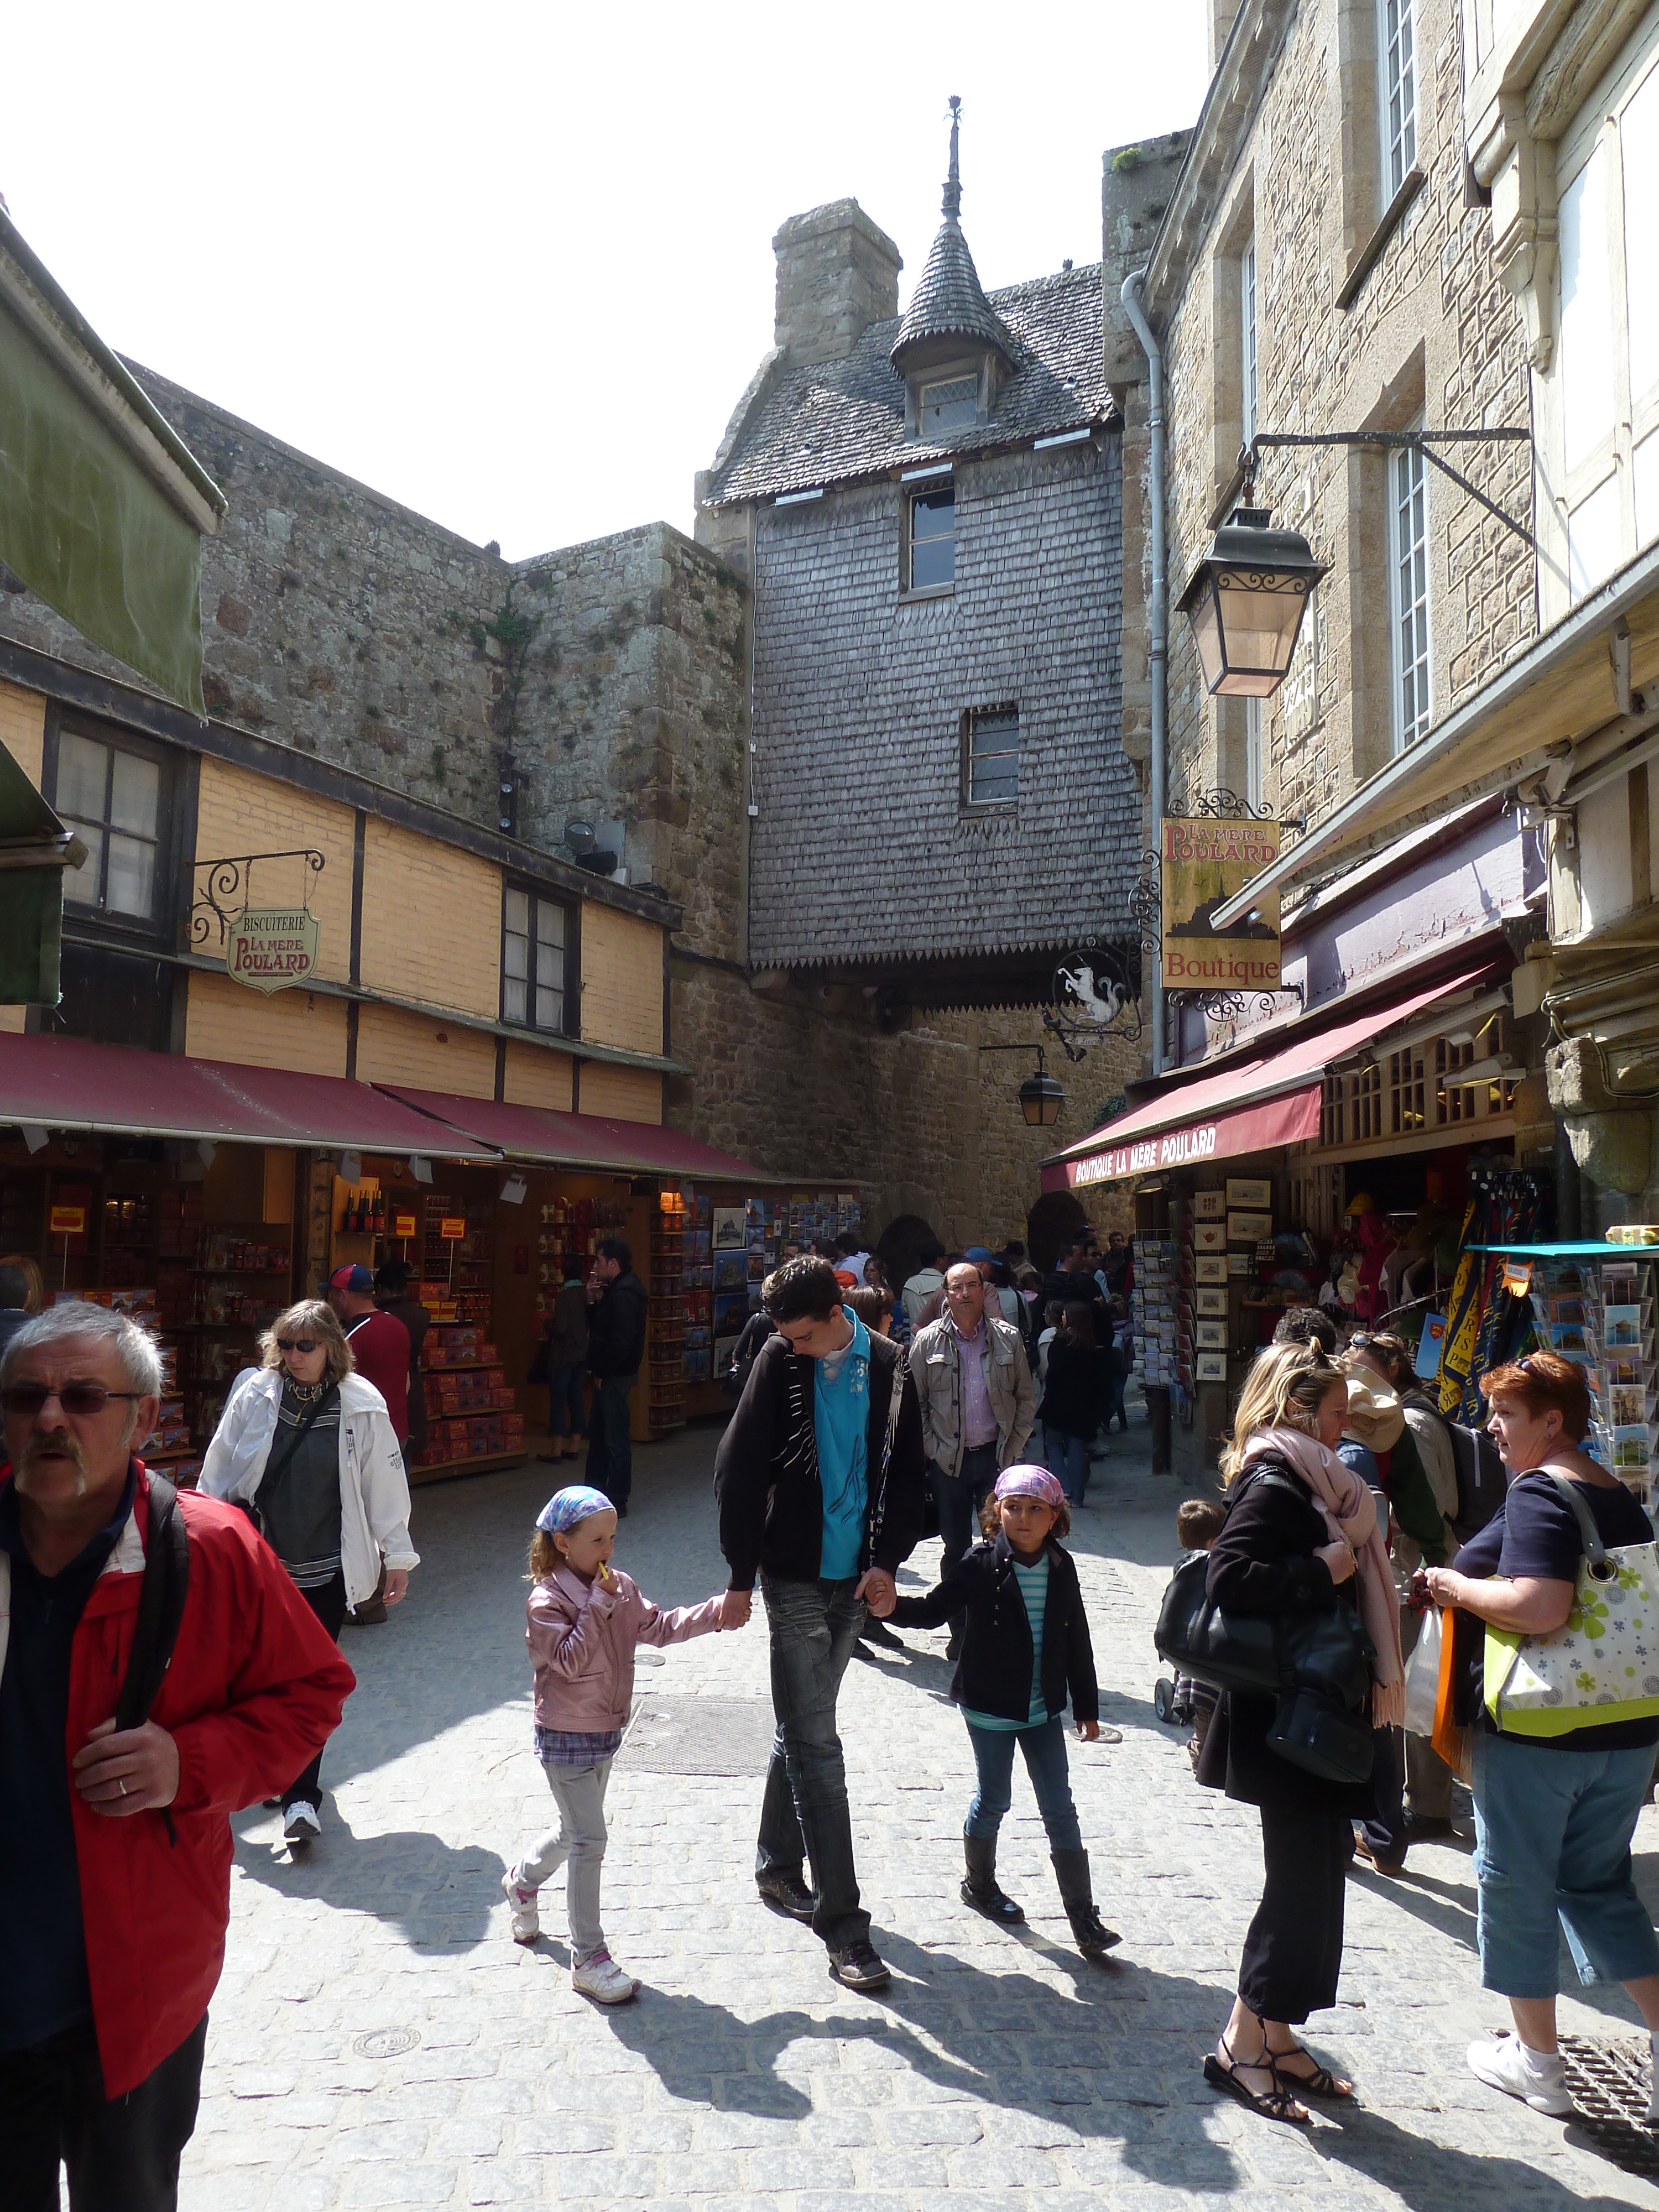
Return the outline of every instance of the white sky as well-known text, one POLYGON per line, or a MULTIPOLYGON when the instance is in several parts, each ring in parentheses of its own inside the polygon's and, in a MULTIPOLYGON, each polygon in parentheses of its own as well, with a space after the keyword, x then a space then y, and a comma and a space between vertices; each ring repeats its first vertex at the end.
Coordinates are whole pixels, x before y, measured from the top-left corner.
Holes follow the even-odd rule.
POLYGON ((1099 258, 1102 152, 1192 123, 1205 88, 1203 0, 941 8, 514 4, 271 4, 21 5, 7 10, 0 185, 17 226, 102 336, 119 350, 469 537, 520 557, 661 517, 690 529, 692 484, 772 335, 775 228, 789 214, 852 195, 902 247, 902 304, 933 240, 947 155, 946 94, 963 95, 963 228, 988 289, 1099 258))

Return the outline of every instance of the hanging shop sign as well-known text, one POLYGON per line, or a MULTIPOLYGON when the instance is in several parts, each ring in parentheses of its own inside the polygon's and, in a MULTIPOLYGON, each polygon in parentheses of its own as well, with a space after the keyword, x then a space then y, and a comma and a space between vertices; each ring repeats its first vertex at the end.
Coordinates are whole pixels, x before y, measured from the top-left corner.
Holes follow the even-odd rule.
POLYGON ((316 970, 319 930, 316 916, 307 908, 248 908, 229 921, 226 942, 227 971, 232 979, 265 994, 307 982, 316 970))
POLYGON ((1278 892, 1267 894, 1247 918, 1218 934, 1211 920, 1216 909, 1279 858, 1280 824, 1248 817, 1213 818, 1164 818, 1161 859, 1163 983, 1168 991, 1274 991, 1280 987, 1279 908, 1278 892))

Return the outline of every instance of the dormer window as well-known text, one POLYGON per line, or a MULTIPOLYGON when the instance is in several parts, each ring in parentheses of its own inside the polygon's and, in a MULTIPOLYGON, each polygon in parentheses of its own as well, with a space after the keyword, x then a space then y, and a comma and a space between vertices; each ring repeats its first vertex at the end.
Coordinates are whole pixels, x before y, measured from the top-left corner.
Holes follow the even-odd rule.
POLYGON ((977 416, 978 378, 969 375, 921 385, 920 395, 920 430, 923 438, 974 424, 977 416))

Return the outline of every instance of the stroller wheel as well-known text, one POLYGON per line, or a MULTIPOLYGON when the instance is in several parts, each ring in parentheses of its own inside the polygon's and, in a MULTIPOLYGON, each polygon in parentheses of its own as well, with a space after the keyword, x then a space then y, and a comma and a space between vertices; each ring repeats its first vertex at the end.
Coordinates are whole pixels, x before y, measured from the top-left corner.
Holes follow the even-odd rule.
POLYGON ((1168 1723, 1173 1718, 1173 1686, 1167 1679, 1160 1676, 1155 1683, 1153 1696, 1154 1711, 1158 1721, 1168 1723))

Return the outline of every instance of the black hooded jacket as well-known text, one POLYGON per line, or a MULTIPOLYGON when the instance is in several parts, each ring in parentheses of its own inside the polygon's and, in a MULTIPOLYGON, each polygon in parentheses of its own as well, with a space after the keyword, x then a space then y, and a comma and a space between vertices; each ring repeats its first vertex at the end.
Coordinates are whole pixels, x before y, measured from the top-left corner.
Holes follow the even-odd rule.
MULTIPOLYGON (((951 1686, 951 1698, 969 1711, 1024 1723, 1030 1711, 1033 1658, 1031 1631, 1006 1534, 1001 1532, 976 1546, 925 1597, 901 1598, 890 1619, 896 1626, 936 1627, 951 1619, 963 1618, 962 1651, 951 1686)), ((1091 1644, 1075 1562, 1052 1537, 1046 1547, 1049 1567, 1043 1618, 1041 1690, 1051 1716, 1064 1711, 1068 1697, 1077 1722, 1098 1720, 1098 1692, 1091 1644)))

